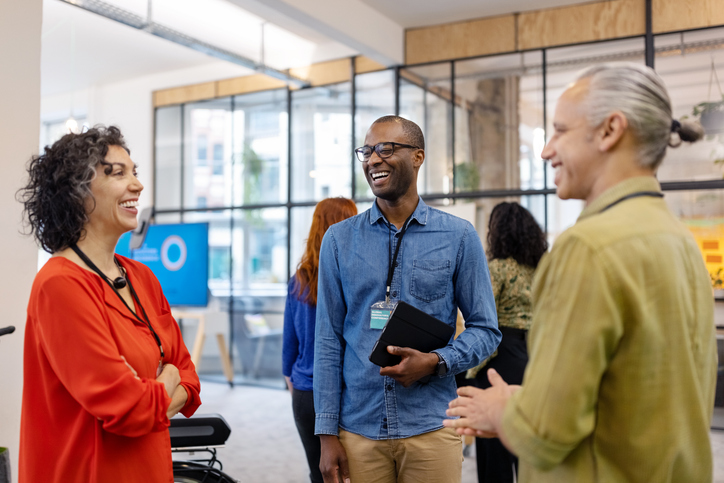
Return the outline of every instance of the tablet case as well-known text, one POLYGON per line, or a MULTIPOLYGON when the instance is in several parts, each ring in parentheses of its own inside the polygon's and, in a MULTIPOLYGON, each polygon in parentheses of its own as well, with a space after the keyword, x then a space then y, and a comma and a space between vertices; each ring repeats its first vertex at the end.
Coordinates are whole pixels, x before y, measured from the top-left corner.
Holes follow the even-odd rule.
POLYGON ((369 357, 370 361, 378 366, 385 367, 398 364, 401 360, 400 356, 392 355, 387 352, 387 346, 409 347, 425 353, 441 348, 447 345, 454 333, 455 328, 401 300, 392 312, 369 357))

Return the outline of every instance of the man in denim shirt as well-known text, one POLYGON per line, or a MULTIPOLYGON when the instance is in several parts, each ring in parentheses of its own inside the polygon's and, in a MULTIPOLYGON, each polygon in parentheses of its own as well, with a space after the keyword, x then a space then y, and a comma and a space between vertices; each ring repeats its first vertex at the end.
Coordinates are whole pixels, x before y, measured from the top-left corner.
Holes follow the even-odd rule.
POLYGON ((454 375, 474 366, 493 353, 500 340, 489 273, 480 238, 470 223, 427 206, 417 194, 417 174, 425 158, 423 134, 415 123, 396 116, 386 116, 375 121, 366 135, 365 146, 356 150, 377 201, 368 211, 330 227, 324 238, 320 254, 314 373, 315 433, 320 435, 322 455, 320 465, 325 482, 349 481, 450 483, 461 481, 462 443, 454 430, 441 427, 448 401, 456 396, 454 375), (455 341, 429 354, 406 348, 389 346, 388 351, 403 358, 399 364, 381 369, 370 362, 368 358, 381 331, 380 323, 371 318, 371 305, 385 299, 389 271, 392 275, 389 292, 392 301, 402 300, 455 327, 458 306, 466 321, 466 329, 455 341), (394 268, 392 259, 400 244, 394 268))

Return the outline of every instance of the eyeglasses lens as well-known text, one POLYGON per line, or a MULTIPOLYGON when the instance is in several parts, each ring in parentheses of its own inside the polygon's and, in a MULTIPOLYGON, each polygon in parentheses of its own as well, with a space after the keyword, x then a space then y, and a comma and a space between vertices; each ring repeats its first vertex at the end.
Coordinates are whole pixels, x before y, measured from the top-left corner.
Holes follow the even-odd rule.
POLYGON ((381 143, 374 147, 376 151, 381 158, 386 158, 392 155, 394 151, 394 148, 392 144, 386 143, 381 143))
POLYGON ((369 159, 371 155, 372 151, 372 148, 365 146, 355 149, 355 151, 356 155, 359 161, 363 162, 369 159))

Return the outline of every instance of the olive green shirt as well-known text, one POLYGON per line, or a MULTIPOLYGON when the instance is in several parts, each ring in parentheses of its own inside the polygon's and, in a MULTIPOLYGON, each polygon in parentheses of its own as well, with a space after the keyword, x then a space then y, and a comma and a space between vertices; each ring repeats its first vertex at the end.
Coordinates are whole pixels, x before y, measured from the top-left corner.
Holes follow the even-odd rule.
POLYGON ((635 197, 604 210, 608 205, 631 193, 661 190, 653 176, 628 179, 610 188, 584 209, 576 224, 560 236, 549 254, 542 257, 533 284, 533 322, 529 336, 530 361, 520 390, 511 397, 503 415, 503 431, 520 460, 520 482, 653 482, 692 483, 713 481, 709 430, 713 408, 717 361, 712 290, 703 259, 692 236, 668 209, 665 200, 655 197, 635 197))
MULTIPOLYGON (((526 265, 519 264, 513 257, 503 259, 493 259, 488 262, 499 327, 508 327, 526 330, 530 328, 532 317, 532 310, 531 287, 535 270, 534 268, 526 265)), ((489 361, 498 354, 497 349, 490 357, 477 366, 468 370, 465 377, 471 379, 476 377, 477 373, 485 367, 489 361)))

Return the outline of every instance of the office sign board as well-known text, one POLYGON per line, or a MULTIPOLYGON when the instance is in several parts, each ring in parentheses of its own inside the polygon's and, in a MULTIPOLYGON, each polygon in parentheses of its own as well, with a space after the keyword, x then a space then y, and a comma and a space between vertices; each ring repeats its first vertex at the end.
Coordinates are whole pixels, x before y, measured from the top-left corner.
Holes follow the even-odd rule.
POLYGON ((131 232, 124 234, 117 244, 116 253, 140 262, 148 266, 156 276, 161 284, 164 294, 172 306, 206 306, 208 302, 208 223, 195 223, 193 224, 180 224, 150 225, 144 242, 139 249, 130 250, 131 232))

